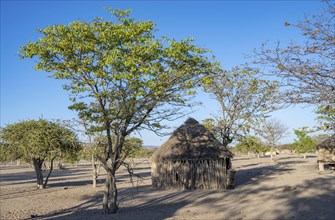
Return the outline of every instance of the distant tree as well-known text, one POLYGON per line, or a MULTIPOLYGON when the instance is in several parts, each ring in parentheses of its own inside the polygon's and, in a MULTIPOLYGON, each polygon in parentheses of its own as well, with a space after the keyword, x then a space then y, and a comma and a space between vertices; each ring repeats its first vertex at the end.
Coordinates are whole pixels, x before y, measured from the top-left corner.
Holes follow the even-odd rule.
POLYGON ((100 172, 101 163, 98 159, 104 154, 104 150, 106 147, 106 142, 102 140, 101 136, 102 136, 101 132, 99 133, 90 130, 90 126, 84 118, 80 118, 80 120, 75 123, 79 128, 80 132, 84 134, 85 137, 87 137, 87 143, 85 143, 83 148, 81 152, 81 158, 86 160, 90 160, 91 161, 92 173, 92 185, 94 189, 97 185, 97 180, 99 176, 100 172), (81 130, 80 127, 84 127, 84 130, 81 130))
MULTIPOLYGON (((108 146, 108 142, 107 137, 101 134, 92 133, 87 129, 87 125, 83 120, 81 124, 85 127, 85 133, 87 136, 89 142, 85 144, 81 152, 81 158, 87 160, 91 160, 92 168, 92 178, 93 188, 97 187, 97 180, 99 176, 101 163, 98 159, 103 157, 105 153, 104 149, 108 146)), ((127 137, 124 144, 120 157, 124 162, 127 157, 133 157, 141 150, 143 142, 141 139, 133 137, 127 137)), ((113 142, 116 141, 116 137, 114 135, 112 138, 113 142)))
POLYGON ((277 102, 279 92, 277 83, 266 80, 262 80, 256 77, 260 73, 256 70, 252 70, 247 68, 242 68, 237 67, 229 71, 222 70, 220 66, 217 65, 214 73, 207 77, 203 85, 206 92, 210 93, 220 104, 219 114, 215 115, 213 119, 206 119, 203 124, 208 128, 213 131, 216 136, 220 139, 225 147, 237 137, 245 135, 250 132, 251 129, 256 126, 265 119, 267 114, 282 107, 277 102))
POLYGON ((255 63, 268 67, 268 74, 277 77, 282 82, 282 87, 286 92, 283 97, 286 97, 285 102, 294 103, 305 103, 319 106, 320 114, 328 115, 332 113, 332 125, 325 128, 331 131, 334 127, 335 86, 335 64, 334 60, 335 54, 335 14, 334 1, 330 0, 324 0, 326 8, 323 14, 319 15, 306 16, 304 20, 295 24, 285 23, 285 26, 292 26, 299 29, 306 38, 305 44, 299 44, 293 41, 290 45, 281 47, 278 43, 276 48, 272 49, 263 44, 261 48, 256 50, 254 55, 255 63))
POLYGON ((71 158, 76 156, 81 147, 75 133, 65 126, 57 122, 52 122, 40 119, 39 121, 31 120, 24 121, 17 123, 8 125, 1 129, 0 139, 3 153, 4 153, 10 157, 19 158, 25 161, 33 163, 37 179, 37 188, 41 189, 46 187, 53 168, 53 162, 56 158, 65 157, 71 158), (50 170, 45 180, 43 179, 42 166, 46 160, 50 160, 50 170))
POLYGON ((261 124, 257 132, 263 139, 267 145, 271 148, 271 158, 273 158, 273 152, 281 139, 288 135, 288 127, 283 124, 278 120, 274 119, 268 119, 261 123, 261 124))
POLYGON ((141 147, 138 151, 134 152, 134 154, 129 157, 140 158, 150 158, 155 151, 157 149, 151 149, 143 147, 141 147))
POLYGON ((195 93, 191 90, 196 86, 199 79, 212 70, 212 66, 207 57, 207 51, 192 44, 193 40, 189 39, 179 41, 166 38, 157 39, 154 34, 155 23, 148 21, 137 21, 129 16, 131 10, 111 10, 117 19, 113 22, 98 18, 92 22, 76 21, 66 25, 54 25, 38 30, 43 36, 35 42, 30 42, 21 49, 20 54, 22 58, 30 58, 37 57, 36 69, 51 72, 51 76, 56 79, 65 80, 69 83, 63 87, 72 92, 71 99, 74 103, 70 108, 78 112, 80 118, 85 118, 88 122, 92 131, 104 131, 107 139, 107 143, 104 156, 99 159, 107 173, 106 177, 105 192, 103 196, 103 208, 106 213, 116 213, 118 208, 115 173, 121 165, 126 165, 121 156, 124 148, 126 137, 136 130, 147 129, 157 132, 164 126, 160 123, 164 120, 172 120, 179 116, 182 108, 189 105, 188 99, 195 93))
POLYGON ((278 146, 277 145, 277 149, 282 150, 288 150, 292 152, 295 151, 295 147, 294 143, 290 143, 288 144, 282 144, 278 146))
POLYGON ((301 153, 304 154, 304 158, 306 159, 306 153, 315 152, 315 148, 314 148, 316 143, 313 139, 312 137, 308 136, 308 132, 307 127, 305 127, 298 129, 294 130, 294 132, 297 137, 297 139, 295 139, 294 146, 295 146, 295 150, 297 153, 301 153))
POLYGON ((246 153, 251 152, 256 153, 259 159, 260 155, 260 154, 264 153, 270 150, 270 148, 263 143, 258 137, 252 136, 248 136, 246 137, 241 139, 237 145, 235 146, 236 150, 242 153, 246 153))

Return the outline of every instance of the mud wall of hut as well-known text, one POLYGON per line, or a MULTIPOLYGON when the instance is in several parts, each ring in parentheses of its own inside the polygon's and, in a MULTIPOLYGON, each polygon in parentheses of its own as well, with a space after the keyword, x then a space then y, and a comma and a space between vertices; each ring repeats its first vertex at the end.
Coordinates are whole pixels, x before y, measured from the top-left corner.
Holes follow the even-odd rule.
POLYGON ((166 160, 162 162, 152 164, 152 183, 153 187, 158 188, 165 189, 169 188, 190 189, 224 189, 229 188, 230 182, 234 182, 233 181, 230 175, 230 158, 220 158, 216 159, 204 159, 170 160, 166 160))

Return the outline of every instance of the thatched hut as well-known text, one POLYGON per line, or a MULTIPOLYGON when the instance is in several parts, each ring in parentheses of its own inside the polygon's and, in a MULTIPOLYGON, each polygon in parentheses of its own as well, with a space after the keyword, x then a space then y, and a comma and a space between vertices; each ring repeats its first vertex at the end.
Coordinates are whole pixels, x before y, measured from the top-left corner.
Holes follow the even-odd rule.
POLYGON ((232 182, 233 178, 228 177, 234 175, 234 171, 231 170, 231 163, 232 153, 228 150, 216 139, 212 133, 197 121, 195 119, 189 118, 186 122, 173 132, 169 139, 154 153, 151 159, 152 163, 152 187, 159 188, 202 189, 214 189, 223 188, 223 189, 232 187, 232 182))
POLYGON ((335 163, 335 134, 333 135, 321 143, 316 146, 316 147, 318 151, 318 158, 319 170, 322 171, 324 170, 324 164, 330 164, 334 165, 335 163))

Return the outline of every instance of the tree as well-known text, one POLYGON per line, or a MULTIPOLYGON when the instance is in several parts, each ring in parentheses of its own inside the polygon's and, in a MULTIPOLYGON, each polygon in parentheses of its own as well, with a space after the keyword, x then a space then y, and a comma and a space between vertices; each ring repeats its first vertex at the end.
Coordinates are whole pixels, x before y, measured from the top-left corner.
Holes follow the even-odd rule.
POLYGON ((327 105, 319 105, 317 109, 316 114, 318 114, 317 120, 319 121, 320 125, 320 129, 327 131, 334 132, 335 130, 335 106, 327 105))
POLYGON ((104 154, 104 150, 106 146, 106 142, 104 141, 103 140, 101 132, 98 133, 91 131, 89 126, 87 122, 84 118, 82 118, 74 123, 75 124, 79 127, 79 131, 85 135, 83 136, 87 137, 87 139, 88 143, 84 144, 84 147, 81 152, 81 157, 86 160, 91 160, 92 172, 92 185, 94 189, 97 185, 97 180, 99 176, 100 172, 101 163, 98 159, 104 154), (81 130, 80 127, 84 127, 84 130, 81 130))
POLYGON ((316 144, 320 144, 321 143, 330 137, 330 135, 326 134, 320 134, 316 135, 312 136, 312 137, 316 144))
POLYGON ((133 137, 129 137, 131 138, 126 139, 124 147, 124 156, 122 157, 126 158, 131 157, 135 157, 136 153, 138 153, 143 147, 143 141, 139 138, 133 137))
MULTIPOLYGON (((273 148, 277 146, 278 142, 283 138, 288 135, 288 127, 283 124, 279 121, 275 119, 268 119, 263 122, 258 130, 258 134, 262 137, 267 145, 273 150, 273 148)), ((272 158, 272 153, 271 156, 272 158)))
POLYGON ((62 156, 73 157, 80 149, 80 145, 75 133, 63 125, 58 122, 52 122, 41 119, 37 121, 32 120, 23 121, 18 123, 8 125, 1 129, 1 146, 4 146, 3 151, 9 155, 16 155, 14 156, 28 162, 33 162, 37 180, 37 188, 41 189, 46 187, 53 168, 53 162, 56 158, 60 158, 62 156), (42 166, 46 160, 50 160, 50 170, 45 180, 43 179, 42 166))
POLYGON ((262 142, 258 137, 252 136, 248 136, 243 138, 242 138, 236 146, 236 149, 240 152, 245 153, 252 152, 257 154, 258 158, 259 158, 261 153, 264 153, 271 149, 263 143, 262 142))
POLYGON ((213 130, 225 146, 232 142, 236 137, 246 135, 254 127, 259 123, 266 118, 266 114, 282 107, 276 103, 279 94, 278 90, 277 83, 257 78, 259 71, 246 68, 235 67, 230 71, 224 71, 218 66, 216 66, 214 73, 207 77, 203 85, 206 92, 210 93, 220 103, 220 113, 213 119, 204 120, 205 126, 213 130))
POLYGON ((69 108, 77 111, 80 118, 84 118, 90 125, 90 131, 104 131, 107 139, 107 143, 104 156, 99 158, 107 174, 103 202, 103 209, 108 213, 116 213, 118 208, 115 172, 120 166, 125 164, 121 156, 124 146, 126 137, 136 130, 147 129, 157 132, 161 129, 163 120, 172 120, 179 116, 183 108, 189 105, 188 101, 193 93, 191 90, 204 75, 211 70, 212 66, 207 57, 207 51, 192 44, 192 38, 179 41, 169 39, 165 37, 158 39, 154 36, 154 23, 150 21, 137 21, 129 16, 131 10, 111 10, 116 19, 115 23, 98 17, 92 22, 77 21, 66 25, 54 25, 38 30, 43 36, 35 42, 30 42, 21 48, 20 54, 22 58, 30 58, 37 57, 36 69, 50 72, 52 77, 56 79, 66 80, 67 84, 63 87, 72 93, 71 100, 74 104, 69 108))
MULTIPOLYGON (((85 144, 84 147, 81 152, 81 158, 87 160, 91 160, 92 170, 92 184, 94 189, 97 185, 97 180, 99 176, 100 172, 100 170, 101 162, 97 161, 98 159, 103 157, 105 153, 104 150, 106 147, 108 143, 107 142, 107 137, 102 135, 99 135, 94 137, 90 135, 89 136, 89 143, 85 144)), ((127 137, 125 140, 124 146, 122 150, 122 152, 120 156, 121 160, 125 161, 126 158, 130 157, 134 157, 142 148, 143 141, 141 139, 133 137, 127 137)), ((115 137, 113 137, 113 141, 116 141, 115 137)))
POLYGON ((287 127, 279 121, 275 119, 268 119, 261 123, 261 124, 259 129, 257 129, 257 133, 264 139, 266 144, 270 147, 271 150, 271 159, 273 159, 273 155, 272 153, 274 149, 278 143, 281 139, 288 135, 287 131, 289 127, 287 127))
POLYGON ((308 136, 307 126, 302 128, 294 130, 294 132, 297 137, 297 138, 294 143, 295 149, 297 153, 303 153, 304 155, 305 160, 306 158, 306 153, 313 152, 315 151, 314 145, 316 144, 312 137, 308 136))
POLYGON ((335 54, 335 10, 333 2, 326 0, 325 3, 327 7, 324 14, 309 16, 305 16, 304 20, 295 24, 285 23, 286 26, 292 26, 299 29, 306 40, 303 45, 293 42, 289 45, 285 47, 281 47, 279 42, 274 49, 269 48, 264 43, 261 48, 255 51, 254 57, 256 64, 262 65, 262 67, 267 66, 269 71, 268 75, 272 75, 279 78, 282 83, 282 86, 286 91, 285 97, 287 97, 286 101, 292 103, 303 103, 321 105, 325 108, 329 106, 334 109, 335 101, 335 64, 334 60, 335 54))

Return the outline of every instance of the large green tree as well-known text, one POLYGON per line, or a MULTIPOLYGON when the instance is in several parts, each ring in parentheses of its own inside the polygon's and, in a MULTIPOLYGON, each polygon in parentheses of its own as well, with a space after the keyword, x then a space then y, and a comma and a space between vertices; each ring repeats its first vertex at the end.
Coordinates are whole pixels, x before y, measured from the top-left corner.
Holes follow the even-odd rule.
POLYGON ((265 119, 267 114, 282 107, 277 101, 279 97, 278 85, 277 82, 273 82, 266 80, 259 79, 258 77, 259 71, 246 68, 235 67, 230 71, 222 70, 220 66, 216 65, 216 67, 212 74, 207 77, 203 84, 205 91, 211 94, 216 99, 220 106, 219 113, 212 118, 204 121, 205 126, 211 129, 214 133, 222 142, 226 146, 238 137, 246 135, 248 133, 256 126, 265 119))
POLYGON ((17 123, 8 125, 1 129, 0 139, 1 143, 2 153, 6 154, 8 158, 18 158, 28 162, 32 162, 36 173, 37 181, 37 187, 41 189, 46 187, 53 168, 53 162, 56 158, 67 157, 69 158, 74 157, 81 147, 75 133, 71 130, 58 122, 52 122, 40 119, 39 121, 31 120, 24 121, 17 123), (44 181, 42 170, 42 164, 49 159, 51 163, 50 170, 44 181))
POLYGON ((116 19, 111 21, 98 18, 91 22, 76 21, 66 25, 52 25, 38 31, 43 35, 36 41, 29 43, 21 48, 20 54, 22 58, 37 58, 36 69, 50 72, 52 77, 56 79, 66 80, 67 84, 63 87, 70 91, 73 104, 70 108, 78 112, 80 118, 84 118, 90 125, 91 130, 104 131, 107 139, 107 143, 104 156, 99 158, 107 173, 106 180, 106 187, 103 199, 103 208, 107 213, 117 213, 117 190, 115 176, 116 171, 124 162, 121 156, 124 146, 126 137, 136 130, 143 129, 158 131, 162 126, 161 121, 166 120, 173 120, 178 114, 182 108, 188 105, 188 99, 193 92, 189 90, 212 68, 206 54, 207 50, 199 48, 192 43, 192 38, 179 41, 165 37, 159 38, 155 37, 154 32, 155 24, 151 21, 138 21, 130 17, 130 10, 111 10, 116 19))

